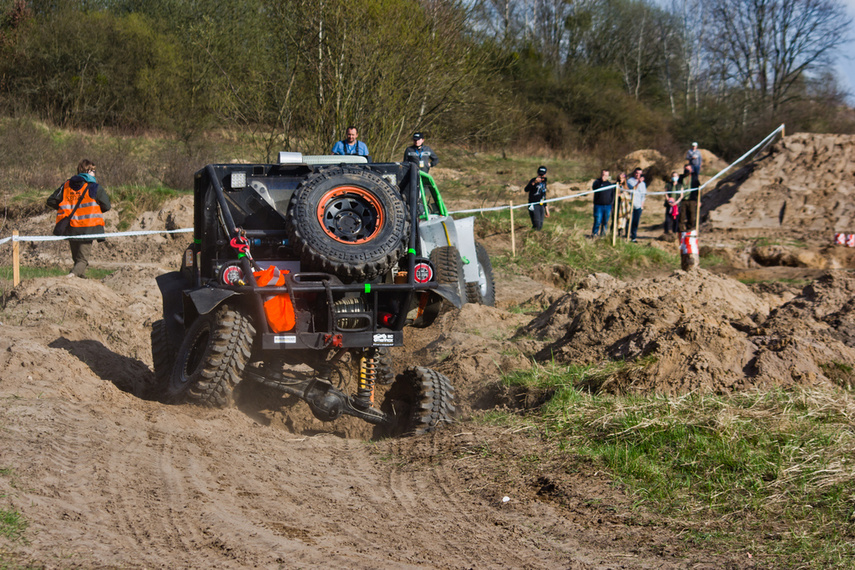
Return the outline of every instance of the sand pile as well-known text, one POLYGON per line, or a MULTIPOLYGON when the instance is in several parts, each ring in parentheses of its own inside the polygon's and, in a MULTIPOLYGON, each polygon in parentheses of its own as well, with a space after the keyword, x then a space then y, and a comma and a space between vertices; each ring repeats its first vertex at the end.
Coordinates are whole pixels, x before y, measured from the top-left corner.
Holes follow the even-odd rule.
POLYGON ((605 360, 626 361, 626 366, 595 389, 617 392, 649 392, 679 394, 692 391, 726 393, 749 388, 850 381, 845 371, 855 365, 855 345, 852 294, 855 289, 855 279, 846 275, 829 276, 804 289, 801 295, 775 309, 740 282, 702 271, 687 273, 679 271, 666 278, 647 279, 626 283, 604 275, 591 275, 580 289, 556 301, 548 310, 520 330, 523 335, 533 335, 548 343, 535 355, 538 360, 595 364, 605 360))
POLYGON ((830 236, 835 232, 855 233, 855 135, 823 135, 800 133, 785 138, 773 146, 770 152, 728 177, 708 194, 702 205, 702 216, 707 215, 712 229, 769 229, 808 230, 826 233, 830 236))

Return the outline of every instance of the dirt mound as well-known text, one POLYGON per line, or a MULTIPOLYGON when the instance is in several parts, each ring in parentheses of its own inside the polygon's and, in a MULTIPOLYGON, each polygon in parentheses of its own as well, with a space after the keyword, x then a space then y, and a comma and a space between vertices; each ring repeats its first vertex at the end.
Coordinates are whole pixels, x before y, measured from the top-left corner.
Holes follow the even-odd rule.
POLYGON ((521 330, 525 334, 532 334, 548 343, 535 356, 541 360, 596 364, 608 359, 627 363, 618 372, 591 386, 598 391, 675 393, 700 392, 726 393, 749 388, 837 382, 840 375, 828 371, 855 366, 855 345, 852 341, 852 304, 850 299, 855 279, 842 275, 829 277, 806 289, 797 297, 772 311, 767 301, 739 282, 703 271, 688 273, 678 271, 668 277, 625 283, 605 275, 590 276, 580 289, 564 297, 521 330))
MULTIPOLYGON (((702 157, 702 172, 719 172, 728 166, 728 163, 710 151, 705 149, 699 149, 702 157)), ((684 158, 674 164, 673 170, 680 172, 682 171, 682 167, 685 163, 684 158)))
POLYGON ((668 169, 668 161, 665 156, 655 149, 643 149, 635 151, 618 160, 616 166, 618 171, 626 172, 628 177, 634 169, 637 168, 647 171, 653 166, 660 176, 664 171, 668 169))
POLYGON ((855 233, 855 135, 823 135, 800 133, 786 137, 772 147, 770 151, 721 182, 705 198, 702 204, 702 216, 706 217, 709 227, 717 229, 769 229, 806 230, 826 234, 829 244, 835 232, 855 233))

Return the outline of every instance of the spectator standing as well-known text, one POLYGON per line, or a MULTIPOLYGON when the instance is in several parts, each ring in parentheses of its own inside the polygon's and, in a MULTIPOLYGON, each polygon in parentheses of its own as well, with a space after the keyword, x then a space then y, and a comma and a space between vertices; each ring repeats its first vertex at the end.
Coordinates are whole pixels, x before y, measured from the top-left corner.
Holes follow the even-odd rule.
POLYGON ((413 145, 408 147, 405 151, 404 155, 403 162, 408 162, 415 163, 419 166, 420 170, 427 173, 430 169, 438 163, 438 157, 432 149, 428 145, 424 144, 424 137, 422 133, 417 132, 413 134, 413 145))
POLYGON ((346 130, 345 138, 335 143, 332 149, 332 155, 353 155, 366 156, 370 162, 368 146, 363 142, 358 140, 358 132, 356 126, 349 126, 346 130))
POLYGON ((697 177, 701 172, 702 160, 702 156, 700 151, 698 148, 698 143, 693 141, 691 148, 687 151, 686 156, 687 164, 691 165, 694 173, 697 177))
POLYGON ((636 168, 632 176, 627 182, 631 192, 632 212, 629 236, 631 242, 637 242, 637 231, 643 209, 646 196, 646 188, 645 177, 640 168, 636 168))
POLYGON ((664 232, 667 235, 678 233, 679 205, 682 200, 682 181, 677 171, 673 171, 670 178, 666 183, 665 215, 664 232))
POLYGON ((682 187, 683 200, 680 202, 678 227, 680 232, 687 232, 696 230, 699 187, 697 181, 697 177, 691 165, 686 165, 679 181, 682 187))
POLYGON ((608 226, 612 208, 614 203, 615 191, 614 184, 609 179, 610 172, 605 169, 601 171, 601 177, 593 181, 592 188, 594 192, 593 202, 594 206, 594 223, 592 231, 592 237, 595 238, 599 236, 601 229, 604 235, 608 226), (612 187, 605 190, 599 190, 603 187, 612 187))
POLYGON ((538 231, 542 229, 545 217, 549 217, 548 204, 544 203, 547 191, 547 168, 544 166, 540 166, 537 171, 537 176, 529 181, 524 190, 528 193, 528 207, 533 229, 538 231))
POLYGON ((618 236, 622 230, 624 238, 628 237, 632 211, 631 202, 631 196, 627 181, 626 173, 621 172, 616 183, 618 195, 618 210, 614 218, 617 228, 618 236))
POLYGON ((84 278, 88 265, 93 240, 84 238, 88 235, 103 234, 105 229, 103 214, 111 209, 110 199, 106 191, 97 184, 95 176, 96 165, 86 158, 78 163, 77 174, 69 179, 52 194, 46 201, 47 206, 57 210, 56 225, 66 218, 70 218, 70 223, 63 235, 74 236, 82 236, 68 240, 74 265, 67 277, 77 277, 84 278))

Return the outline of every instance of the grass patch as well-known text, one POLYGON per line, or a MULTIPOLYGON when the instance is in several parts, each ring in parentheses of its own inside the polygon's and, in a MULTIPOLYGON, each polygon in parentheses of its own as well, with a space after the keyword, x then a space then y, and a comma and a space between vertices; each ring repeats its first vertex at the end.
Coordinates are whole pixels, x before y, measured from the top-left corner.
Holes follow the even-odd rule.
POLYGON ((20 513, 15 510, 7 509, 0 509, 0 536, 12 541, 18 541, 23 539, 28 523, 20 513))
MULTIPOLYGON (((70 269, 71 264, 69 260, 69 267, 40 267, 20 266, 20 276, 21 280, 33 279, 51 277, 62 277, 68 274, 70 269)), ((13 288, 12 284, 13 280, 13 269, 11 265, 0 265, 0 307, 5 307, 6 296, 13 288)), ((86 275, 88 279, 100 280, 115 272, 115 269, 100 268, 96 266, 89 266, 86 275)))
POLYGON ((774 246, 775 245, 799 248, 804 248, 808 247, 807 243, 802 240, 796 239, 791 239, 779 240, 761 237, 754 240, 753 243, 754 247, 774 246))
MULTIPOLYGON (((571 283, 591 273, 606 273, 617 278, 631 277, 652 269, 670 271, 679 267, 679 255, 649 245, 618 240, 614 247, 609 238, 592 240, 587 237, 590 221, 589 205, 577 203, 567 203, 559 210, 555 210, 540 232, 525 230, 517 232, 517 246, 516 257, 508 253, 490 258, 493 266, 524 274, 531 274, 543 266, 552 267, 557 265, 567 268, 567 280, 571 283)), ((500 216, 486 216, 485 227, 497 230, 504 224, 504 230, 509 231, 509 218, 505 213, 503 221, 500 216)))
MULTIPOLYGON (((19 512, 10 508, 0 508, 0 537, 4 537, 10 541, 19 541, 24 539, 24 532, 28 526, 27 522, 19 512)), ((14 475, 14 470, 10 468, 0 468, 0 476, 12 478, 14 475)), ((0 549, 0 568, 3 567, 2 549, 0 549)), ((1 499, 7 495, 0 495, 1 499)))
MULTIPOLYGON (((20 266, 20 276, 22 280, 49 277, 61 277, 68 274, 69 270, 65 268, 55 266, 49 267, 38 267, 20 266)), ((98 280, 103 278, 115 272, 115 269, 100 268, 96 266, 89 266, 87 270, 87 278, 98 280)), ((13 269, 11 265, 0 266, 0 282, 8 281, 10 285, 13 278, 13 269)))
POLYGON ((677 397, 596 395, 585 389, 627 366, 644 366, 643 361, 586 366, 535 366, 531 371, 515 373, 505 378, 506 384, 553 392, 552 398, 533 413, 523 416, 506 415, 504 421, 525 423, 545 439, 562 461, 583 461, 609 473, 616 483, 623 485, 639 505, 668 517, 671 522, 680 525, 686 537, 719 548, 743 550, 768 557, 773 567, 792 566, 807 568, 852 568, 855 553, 855 403, 850 392, 830 390, 797 389, 735 394, 727 396, 693 394, 677 397))

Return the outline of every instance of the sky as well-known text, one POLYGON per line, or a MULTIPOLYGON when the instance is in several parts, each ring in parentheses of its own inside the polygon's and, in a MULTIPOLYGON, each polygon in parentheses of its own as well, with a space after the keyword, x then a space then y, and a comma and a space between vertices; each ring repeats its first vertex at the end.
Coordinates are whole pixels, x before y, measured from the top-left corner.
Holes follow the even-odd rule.
POLYGON ((841 87, 849 92, 849 103, 855 105, 855 0, 842 0, 842 3, 846 5, 847 10, 850 17, 853 21, 853 28, 851 32, 853 40, 841 50, 842 55, 839 59, 837 66, 836 65, 838 81, 841 87), (844 57, 848 54, 849 58, 844 57))

